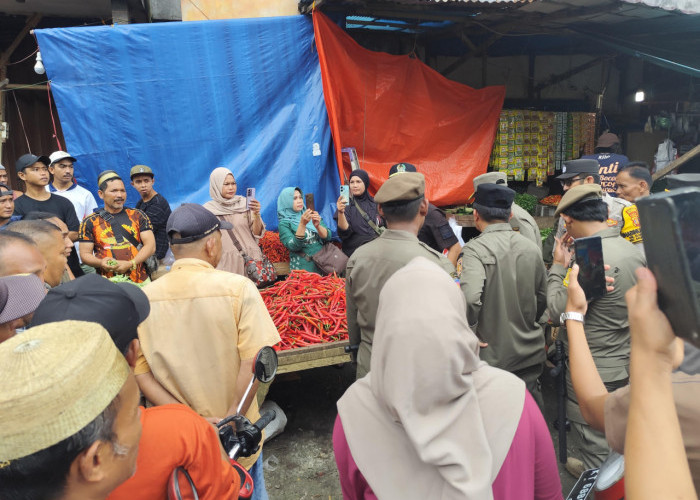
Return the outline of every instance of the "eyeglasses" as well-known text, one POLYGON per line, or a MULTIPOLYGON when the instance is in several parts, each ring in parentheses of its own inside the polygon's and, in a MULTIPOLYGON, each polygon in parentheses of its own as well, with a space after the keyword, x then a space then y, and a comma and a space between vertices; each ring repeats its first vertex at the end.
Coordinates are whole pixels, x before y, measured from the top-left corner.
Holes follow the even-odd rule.
POLYGON ((577 177, 569 179, 561 181, 560 180, 562 187, 569 187, 575 182, 581 181, 585 179, 582 178, 580 177, 577 177))

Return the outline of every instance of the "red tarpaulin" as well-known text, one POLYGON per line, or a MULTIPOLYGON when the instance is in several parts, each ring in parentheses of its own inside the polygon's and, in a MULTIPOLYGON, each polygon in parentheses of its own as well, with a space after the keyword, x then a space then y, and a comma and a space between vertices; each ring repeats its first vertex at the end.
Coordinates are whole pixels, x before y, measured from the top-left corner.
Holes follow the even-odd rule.
POLYGON ((361 47, 327 17, 315 10, 313 21, 322 74, 324 95, 329 117, 341 178, 343 180, 341 147, 355 147, 362 167, 370 174, 372 194, 387 179, 390 166, 396 162, 413 163, 426 177, 428 199, 433 203, 441 206, 465 203, 473 191, 472 178, 486 171, 505 94, 505 86, 488 87, 478 90, 447 79, 415 58, 370 51, 361 47))

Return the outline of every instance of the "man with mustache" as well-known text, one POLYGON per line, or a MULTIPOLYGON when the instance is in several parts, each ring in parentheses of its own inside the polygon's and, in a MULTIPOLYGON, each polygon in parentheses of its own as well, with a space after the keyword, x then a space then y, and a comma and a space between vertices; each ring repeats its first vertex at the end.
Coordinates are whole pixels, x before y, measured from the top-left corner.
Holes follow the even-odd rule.
POLYGON ((93 267, 102 275, 109 278, 119 275, 125 275, 134 283, 141 283, 149 279, 144 263, 155 251, 155 239, 150 221, 142 211, 124 207, 126 192, 124 182, 115 171, 107 170, 98 175, 98 195, 104 202, 104 208, 96 210, 93 214, 83 220, 79 230, 80 254, 83 263, 93 267))

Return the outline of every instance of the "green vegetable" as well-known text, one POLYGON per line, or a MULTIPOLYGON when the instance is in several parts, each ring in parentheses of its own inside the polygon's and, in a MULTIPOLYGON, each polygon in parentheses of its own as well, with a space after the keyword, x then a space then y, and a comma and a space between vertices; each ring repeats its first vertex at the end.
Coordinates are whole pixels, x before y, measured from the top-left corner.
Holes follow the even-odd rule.
POLYGON ((514 202, 525 210, 532 215, 534 215, 535 208, 538 203, 538 199, 534 196, 526 193, 520 194, 519 193, 515 195, 514 202))
POLYGON ((540 233, 543 244, 553 230, 553 228, 549 227, 551 228, 546 228, 540 229, 540 233))
POLYGON ((112 282, 117 283, 129 283, 135 286, 142 288, 146 283, 136 283, 132 281, 125 275, 116 275, 108 279, 112 282))
POLYGON ((457 214, 470 215, 473 213, 473 209, 471 207, 465 206, 461 206, 456 209, 455 213, 457 214))

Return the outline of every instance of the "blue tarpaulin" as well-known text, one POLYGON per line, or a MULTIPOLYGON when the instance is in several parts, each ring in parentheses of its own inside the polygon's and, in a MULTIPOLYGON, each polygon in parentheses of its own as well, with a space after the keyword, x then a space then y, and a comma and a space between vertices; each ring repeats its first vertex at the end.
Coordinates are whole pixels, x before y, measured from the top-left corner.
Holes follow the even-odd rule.
MULTIPOLYGON (((79 183, 96 193, 97 172, 113 168, 127 181, 131 165, 146 164, 155 171, 155 188, 168 199, 173 209, 184 202, 205 203, 209 198, 209 173, 218 166, 231 168, 238 184, 238 194, 245 195, 245 188, 254 187, 269 229, 277 228, 276 199, 284 186, 298 186, 315 195, 316 205, 325 221, 331 224, 332 208, 338 195, 339 177, 332 150, 330 129, 323 98, 320 70, 310 17, 289 17, 35 30, 65 137, 67 151, 77 159, 75 172, 79 183)), ((129 186, 127 204, 133 206, 139 200, 137 192, 129 186)))

